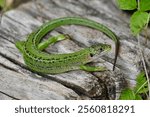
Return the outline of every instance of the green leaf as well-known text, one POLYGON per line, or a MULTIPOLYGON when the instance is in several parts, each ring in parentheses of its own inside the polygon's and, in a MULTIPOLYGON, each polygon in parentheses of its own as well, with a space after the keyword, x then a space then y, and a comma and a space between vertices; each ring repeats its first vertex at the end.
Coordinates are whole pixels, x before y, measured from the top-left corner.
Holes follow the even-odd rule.
POLYGON ((127 88, 122 91, 119 99, 122 100, 135 100, 135 95, 133 91, 134 90, 129 89, 131 88, 127 88))
POLYGON ((136 81, 136 85, 134 89, 134 92, 139 94, 148 92, 148 84, 146 79, 145 74, 146 73, 142 72, 137 76, 136 81))
POLYGON ((140 4, 140 11, 146 11, 150 10, 150 0, 140 0, 139 6, 140 4))
POLYGON ((0 0, 0 7, 2 7, 3 9, 5 2, 5 0, 0 0))
POLYGON ((143 100, 141 96, 138 94, 136 95, 135 96, 135 100, 143 100))
POLYGON ((130 23, 130 28, 133 34, 133 35, 137 36, 136 35, 140 33, 140 32, 145 26, 148 22, 149 14, 147 12, 143 12, 137 11, 131 16, 130 23))
POLYGON ((117 0, 117 3, 120 9, 125 10, 133 10, 137 8, 137 4, 136 0, 117 0))

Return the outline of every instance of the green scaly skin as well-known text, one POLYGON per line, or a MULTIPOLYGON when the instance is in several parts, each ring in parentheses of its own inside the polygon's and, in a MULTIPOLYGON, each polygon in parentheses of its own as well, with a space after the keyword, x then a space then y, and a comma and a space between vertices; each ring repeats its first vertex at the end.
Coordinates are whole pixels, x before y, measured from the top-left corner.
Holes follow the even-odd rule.
POLYGON ((65 54, 49 54, 41 51, 44 49, 49 45, 61 40, 68 38, 66 35, 59 35, 55 37, 51 37, 51 38, 44 42, 40 43, 43 37, 44 36, 50 31, 51 31, 56 28, 63 25, 72 25, 70 24, 86 26, 100 31, 107 35, 109 37, 115 42, 116 48, 115 59, 113 69, 114 70, 117 58, 119 46, 119 41, 117 36, 109 29, 105 26, 101 24, 91 20, 82 18, 74 17, 64 17, 66 18, 61 18, 52 20, 48 22, 43 25, 36 31, 32 33, 28 36, 27 41, 17 41, 16 46, 20 51, 23 55, 24 60, 27 66, 32 70, 37 72, 54 74, 61 73, 73 70, 80 69, 88 71, 102 71, 106 69, 102 67, 90 67, 89 65, 87 68, 85 64, 90 62, 93 60, 94 56, 99 54, 99 53, 111 50, 111 46, 107 44, 98 44, 81 50, 77 52, 65 54))

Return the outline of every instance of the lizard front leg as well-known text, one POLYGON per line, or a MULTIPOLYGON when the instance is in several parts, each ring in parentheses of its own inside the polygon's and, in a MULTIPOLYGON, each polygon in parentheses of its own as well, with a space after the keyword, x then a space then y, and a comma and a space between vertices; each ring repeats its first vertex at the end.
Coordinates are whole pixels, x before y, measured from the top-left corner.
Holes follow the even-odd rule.
POLYGON ((103 71, 107 70, 106 67, 100 66, 90 66, 86 65, 82 65, 81 64, 80 69, 85 71, 92 72, 103 71))

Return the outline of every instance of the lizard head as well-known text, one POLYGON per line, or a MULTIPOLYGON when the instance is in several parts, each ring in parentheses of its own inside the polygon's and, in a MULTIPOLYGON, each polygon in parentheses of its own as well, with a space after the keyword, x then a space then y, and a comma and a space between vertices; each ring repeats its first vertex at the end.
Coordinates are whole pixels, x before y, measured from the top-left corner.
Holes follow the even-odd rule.
POLYGON ((93 57, 95 55, 101 55, 111 50, 111 45, 107 44, 104 44, 100 43, 96 45, 92 45, 90 48, 90 56, 93 57))

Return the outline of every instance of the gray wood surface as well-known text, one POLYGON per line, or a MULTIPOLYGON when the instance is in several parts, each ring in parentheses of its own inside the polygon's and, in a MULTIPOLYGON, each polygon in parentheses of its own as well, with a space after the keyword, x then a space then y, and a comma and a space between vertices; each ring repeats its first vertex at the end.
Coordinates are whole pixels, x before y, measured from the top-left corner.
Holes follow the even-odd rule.
MULTIPOLYGON (((17 8, 9 11, 5 13, 2 19, 2 23, 0 27, 0 99, 63 99, 67 100, 72 99, 118 99, 120 93, 123 87, 128 86, 134 86, 136 76, 142 69, 141 61, 139 56, 137 43, 137 39, 131 35, 129 27, 129 17, 126 13, 119 10, 115 4, 114 0, 35 0, 21 5, 17 8), (56 35, 62 33, 66 33, 70 35, 72 39, 59 42, 52 46, 47 49, 48 52, 53 53, 67 53, 71 52, 76 51, 87 46, 97 43, 107 43, 112 45, 112 51, 90 64, 93 65, 102 65, 107 67, 109 71, 101 72, 89 73, 84 71, 78 70, 56 75, 52 75, 48 74, 47 75, 34 73, 29 70, 24 63, 22 56, 14 45, 17 40, 25 40, 27 35, 36 29, 45 22, 55 18, 63 17, 67 16, 79 16, 83 17, 88 18, 101 23, 107 26, 119 36, 121 44, 116 70, 112 71, 113 62, 114 58, 114 42, 107 37, 102 33, 92 29, 80 26, 70 25, 72 26, 65 26, 58 28, 50 33, 49 35, 56 35)), ((146 46, 144 43, 144 37, 140 35, 141 42, 144 49, 144 54, 149 68, 150 70, 150 43, 149 39, 146 46)))

